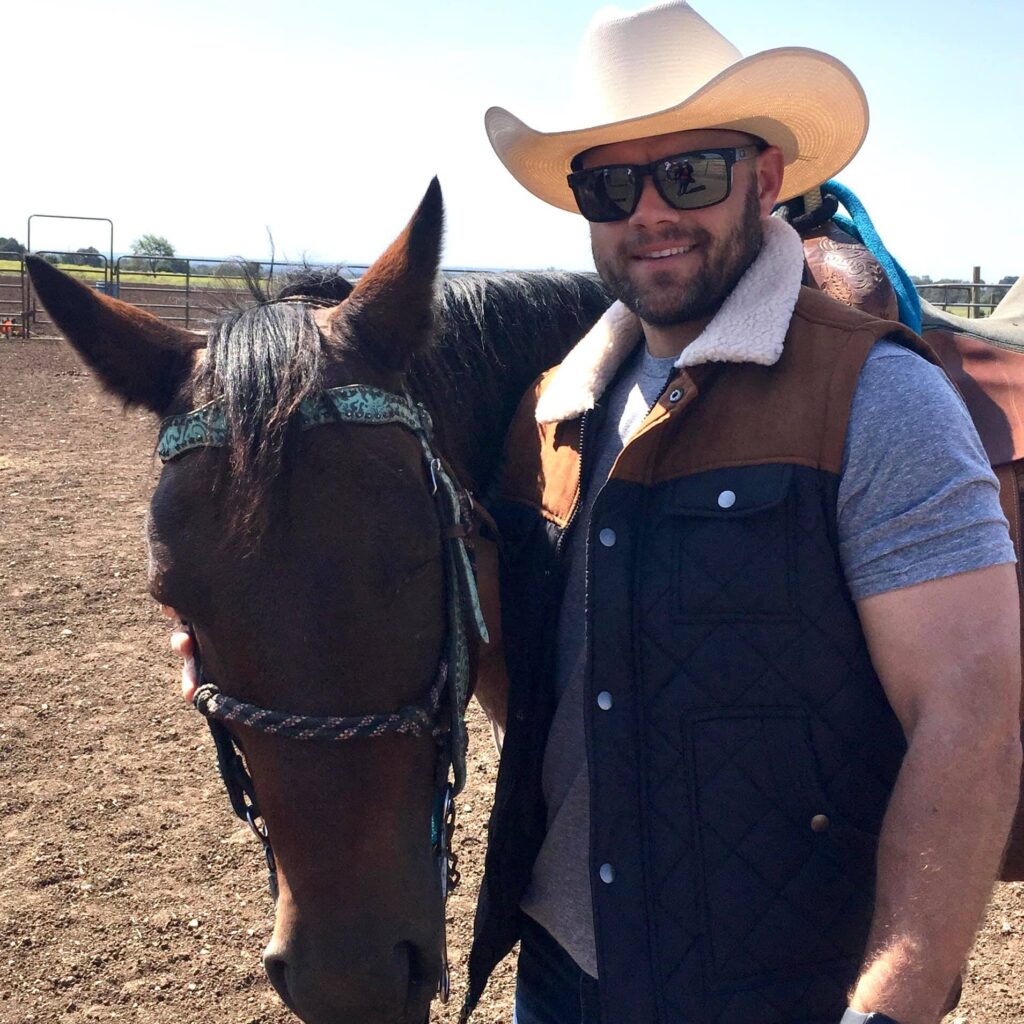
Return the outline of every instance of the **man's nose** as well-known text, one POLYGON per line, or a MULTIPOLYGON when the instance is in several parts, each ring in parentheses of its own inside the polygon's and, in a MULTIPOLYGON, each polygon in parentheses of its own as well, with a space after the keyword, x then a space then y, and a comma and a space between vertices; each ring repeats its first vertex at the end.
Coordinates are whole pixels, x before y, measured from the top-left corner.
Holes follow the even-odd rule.
POLYGON ((652 176, 646 174, 642 180, 640 197, 636 208, 629 219, 630 225, 639 227, 650 228, 659 224, 672 223, 678 223, 681 217, 681 211, 677 210, 666 202, 657 189, 652 176))

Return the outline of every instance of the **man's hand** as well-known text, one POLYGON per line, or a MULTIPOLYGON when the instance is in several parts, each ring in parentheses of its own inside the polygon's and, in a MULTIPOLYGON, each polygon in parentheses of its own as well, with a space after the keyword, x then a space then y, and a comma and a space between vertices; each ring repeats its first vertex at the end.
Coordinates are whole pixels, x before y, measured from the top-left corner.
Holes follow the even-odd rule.
POLYGON ((878 853, 876 902, 866 961, 850 1001, 855 1010, 885 1012, 903 1024, 935 1024, 973 941, 997 872, 1017 800, 1021 759, 1019 716, 1021 680, 1018 597, 1015 567, 1008 563, 931 581, 860 600, 857 606, 875 668, 907 738, 908 748, 885 816, 878 853))
POLYGON ((166 605, 160 605, 161 611, 165 617, 174 621, 175 627, 171 633, 170 642, 172 653, 184 659, 181 676, 181 690, 183 698, 186 702, 191 703, 198 685, 196 667, 194 657, 194 644, 191 636, 182 625, 179 613, 174 609, 166 605))

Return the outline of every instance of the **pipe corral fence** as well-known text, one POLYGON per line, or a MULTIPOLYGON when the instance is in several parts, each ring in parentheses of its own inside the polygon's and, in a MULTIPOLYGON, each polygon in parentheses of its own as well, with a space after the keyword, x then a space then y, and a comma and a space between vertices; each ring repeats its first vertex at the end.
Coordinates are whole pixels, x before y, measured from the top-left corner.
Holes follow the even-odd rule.
POLYGON ((16 262, 20 265, 18 271, 0 274, 0 337, 19 337, 23 335, 25 327, 24 283, 25 279, 24 261, 21 253, 0 251, 0 261, 16 262))
MULTIPOLYGON (((103 294, 122 299, 164 320, 189 330, 200 331, 228 310, 252 299, 247 280, 258 282, 266 289, 285 282, 290 275, 304 271, 328 270, 349 278, 354 284, 369 267, 365 264, 324 264, 297 262, 242 260, 229 258, 145 256, 127 255, 116 258, 111 272, 105 256, 97 257, 103 262, 90 266, 60 264, 61 257, 79 256, 83 254, 56 250, 40 250, 26 254, 49 259, 72 277, 79 278, 103 294)), ((58 332, 35 294, 21 254, 5 254, 20 261, 19 270, 6 275, 0 270, 0 321, 8 317, 15 328, 7 333, 17 337, 56 337, 58 332)), ((481 272, 480 268, 445 267, 441 273, 452 276, 481 272)), ((486 272, 501 272, 495 268, 487 268, 486 272)))
POLYGON ((980 265, 972 268, 972 280, 968 282, 947 282, 920 284, 916 286, 919 295, 933 305, 945 310, 951 310, 969 318, 978 318, 991 315, 1013 285, 1009 283, 1003 284, 987 284, 982 280, 980 265))
MULTIPOLYGON (((255 261, 243 261, 217 258, 125 256, 117 257, 111 269, 106 256, 91 254, 94 265, 67 265, 62 260, 68 258, 81 258, 82 254, 57 250, 38 250, 28 255, 39 256, 57 265, 65 272, 107 295, 125 300, 165 321, 190 330, 201 330, 229 309, 251 296, 246 278, 261 282, 265 286, 303 269, 334 269, 355 281, 367 268, 359 265, 331 266, 306 263, 255 261)), ((38 301, 25 268, 24 254, 0 252, 0 260, 18 260, 18 271, 0 274, 0 334, 10 337, 55 337, 58 333, 50 317, 38 301)))
POLYGON ((327 266, 321 264, 200 257, 137 254, 114 256, 114 225, 110 218, 73 215, 31 214, 27 223, 26 252, 0 252, 0 259, 16 263, 16 269, 0 272, 0 337, 57 336, 56 328, 35 294, 25 267, 26 255, 39 256, 108 296, 122 298, 164 320, 190 330, 198 330, 250 296, 250 281, 260 281, 266 288, 303 269, 332 269, 356 280, 367 267, 356 265, 327 266), (32 243, 33 223, 41 220, 101 223, 106 226, 107 255, 94 249, 64 250, 34 248, 32 243))
MULTIPOLYGON (((25 254, 40 256, 103 293, 123 299, 165 321, 190 330, 201 330, 224 312, 251 297, 249 281, 260 281, 264 287, 273 285, 302 270, 333 270, 357 281, 367 265, 349 264, 336 265, 223 258, 133 254, 114 256, 113 222, 108 218, 61 215, 33 214, 28 219, 27 253, 0 251, 0 259, 17 263, 17 270, 0 271, 0 338, 56 336, 56 329, 35 295, 25 268, 25 254), (100 222, 108 226, 108 255, 92 250, 32 250, 32 222, 39 219, 100 222)), ((1012 285, 984 283, 976 265, 970 282, 946 282, 917 285, 919 294, 934 305, 972 318, 990 315, 1012 285)), ((472 268, 444 268, 442 273, 454 275, 472 272, 472 268)))

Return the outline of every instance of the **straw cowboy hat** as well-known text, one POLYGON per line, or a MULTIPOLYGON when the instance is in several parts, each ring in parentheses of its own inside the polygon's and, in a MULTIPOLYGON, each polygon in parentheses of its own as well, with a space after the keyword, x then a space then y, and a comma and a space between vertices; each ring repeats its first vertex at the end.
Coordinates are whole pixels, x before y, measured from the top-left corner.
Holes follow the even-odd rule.
POLYGON ((579 212, 566 179, 573 156, 599 145, 691 129, 724 128, 750 133, 782 149, 786 166, 780 201, 800 195, 836 174, 854 157, 863 142, 868 122, 867 101, 858 80, 844 64, 828 54, 801 47, 776 48, 744 58, 737 49, 683 0, 674 0, 631 13, 609 6, 598 11, 587 29, 578 58, 573 116, 583 127, 551 133, 535 131, 502 107, 492 107, 485 116, 486 130, 495 152, 516 180, 542 200, 567 211, 579 212))

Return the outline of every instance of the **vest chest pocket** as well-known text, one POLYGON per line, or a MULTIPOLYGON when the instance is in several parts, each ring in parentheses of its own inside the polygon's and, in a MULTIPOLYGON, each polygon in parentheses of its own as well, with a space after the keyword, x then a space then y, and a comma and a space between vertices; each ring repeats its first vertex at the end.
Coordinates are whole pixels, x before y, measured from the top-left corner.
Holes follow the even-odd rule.
POLYGON ((662 587, 674 618, 688 620, 787 619, 793 616, 794 598, 795 515, 791 465, 765 465, 714 470, 672 482, 656 499, 654 528, 643 570, 662 576, 662 587))

